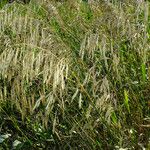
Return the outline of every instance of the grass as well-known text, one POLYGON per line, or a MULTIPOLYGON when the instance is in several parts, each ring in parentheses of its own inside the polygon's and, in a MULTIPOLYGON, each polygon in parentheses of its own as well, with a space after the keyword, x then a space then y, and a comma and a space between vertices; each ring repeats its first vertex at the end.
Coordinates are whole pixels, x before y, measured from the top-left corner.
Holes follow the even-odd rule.
POLYGON ((116 0, 112 1, 91 1, 91 2, 76 0, 75 1, 69 0, 62 2, 56 1, 32 0, 29 4, 25 5, 15 2, 11 4, 1 4, 0 15, 0 149, 87 149, 91 150, 104 149, 150 149, 150 61, 149 43, 150 37, 150 25, 149 2, 126 1, 122 2, 116 0))

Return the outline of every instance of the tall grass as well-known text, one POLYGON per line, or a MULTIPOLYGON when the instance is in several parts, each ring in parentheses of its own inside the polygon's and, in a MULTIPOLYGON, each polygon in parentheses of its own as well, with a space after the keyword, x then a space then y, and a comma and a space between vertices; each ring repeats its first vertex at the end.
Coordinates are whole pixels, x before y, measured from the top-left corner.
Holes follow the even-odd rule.
POLYGON ((141 149, 143 148, 150 149, 150 133, 149 129, 150 117, 150 108, 149 104, 150 96, 150 84, 149 80, 150 76, 149 72, 150 68, 149 61, 150 57, 149 46, 149 36, 150 32, 149 21, 149 2, 139 1, 109 1, 91 1, 69 0, 61 2, 57 1, 32 0, 27 6, 20 3, 6 4, 0 11, 0 123, 0 146, 4 149, 24 149, 28 148, 33 149, 119 149, 141 149))

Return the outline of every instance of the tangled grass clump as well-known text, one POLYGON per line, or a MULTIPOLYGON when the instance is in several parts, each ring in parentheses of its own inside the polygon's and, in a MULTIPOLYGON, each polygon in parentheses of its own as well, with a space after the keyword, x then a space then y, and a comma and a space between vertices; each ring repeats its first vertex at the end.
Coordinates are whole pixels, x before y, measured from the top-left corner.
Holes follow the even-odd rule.
POLYGON ((124 148, 131 149, 150 148, 150 133, 149 129, 150 117, 149 99, 150 97, 150 66, 149 61, 150 57, 149 46, 149 2, 125 1, 126 2, 114 1, 94 1, 86 2, 77 0, 73 1, 69 0, 63 2, 53 1, 32 0, 28 5, 23 5, 15 2, 10 5, 7 5, 0 10, 0 123, 0 146, 4 149, 74 149, 115 149, 124 148))

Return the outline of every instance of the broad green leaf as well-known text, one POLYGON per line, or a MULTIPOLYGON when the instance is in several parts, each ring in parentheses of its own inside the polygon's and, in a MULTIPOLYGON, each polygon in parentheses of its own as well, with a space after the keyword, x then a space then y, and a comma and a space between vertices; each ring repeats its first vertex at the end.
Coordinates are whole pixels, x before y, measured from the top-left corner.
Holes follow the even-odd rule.
POLYGON ((128 93, 126 89, 124 89, 124 104, 130 114, 130 111, 129 100, 129 96, 128 93))

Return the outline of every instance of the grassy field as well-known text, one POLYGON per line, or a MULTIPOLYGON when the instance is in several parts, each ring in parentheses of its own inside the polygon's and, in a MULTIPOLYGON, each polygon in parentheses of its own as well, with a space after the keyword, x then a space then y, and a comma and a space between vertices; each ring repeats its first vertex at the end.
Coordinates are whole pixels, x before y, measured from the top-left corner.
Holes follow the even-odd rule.
POLYGON ((48 0, 31 0, 30 4, 25 4, 15 2, 11 4, 1 4, 0 9, 0 150, 9 150, 11 149, 24 150, 28 149, 33 150, 48 149, 55 150, 143 150, 150 150, 150 20, 149 1, 125 0, 88 0, 68 0, 64 1, 48 0))

